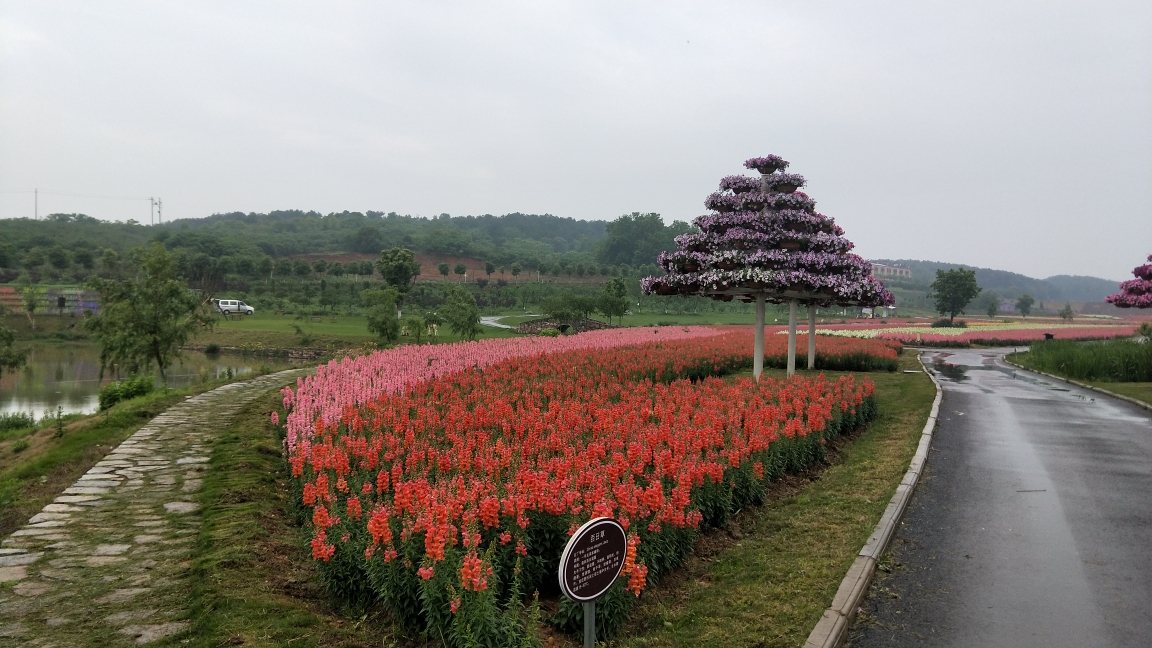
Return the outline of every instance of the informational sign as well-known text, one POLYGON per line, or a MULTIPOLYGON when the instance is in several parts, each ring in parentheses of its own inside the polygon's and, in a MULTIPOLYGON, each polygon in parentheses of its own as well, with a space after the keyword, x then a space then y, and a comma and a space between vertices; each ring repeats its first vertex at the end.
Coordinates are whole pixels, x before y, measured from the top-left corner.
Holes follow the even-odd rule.
POLYGON ((600 517, 591 520, 580 527, 567 543, 561 558, 559 568, 559 582, 562 592, 572 600, 583 602, 593 601, 608 591, 619 575, 623 567, 627 551, 627 538, 623 527, 612 518, 600 517))

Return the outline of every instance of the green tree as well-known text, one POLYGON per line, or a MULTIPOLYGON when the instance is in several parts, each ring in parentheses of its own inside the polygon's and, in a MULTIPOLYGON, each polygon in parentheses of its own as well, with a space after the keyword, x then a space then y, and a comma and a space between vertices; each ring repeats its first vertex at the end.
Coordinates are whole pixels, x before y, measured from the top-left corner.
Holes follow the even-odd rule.
MULTIPOLYGON (((0 376, 6 368, 12 372, 24 364, 29 350, 19 350, 14 348, 15 336, 14 332, 0 321, 0 376)), ((4 306, 0 303, 0 314, 4 313, 4 306)))
POLYGON ((333 262, 328 268, 328 274, 337 277, 342 277, 345 273, 345 269, 344 265, 340 262, 333 262))
POLYGON ((427 324, 424 318, 418 315, 412 314, 402 319, 402 334, 412 338, 415 344, 420 344, 427 328, 427 324))
POLYGON ((67 269, 71 264, 71 257, 67 251, 58 245, 49 249, 48 256, 49 263, 55 268, 61 270, 67 269))
POLYGON ((135 276, 122 282, 93 277, 87 285, 101 293, 101 312, 84 323, 84 328, 93 334, 101 348, 101 373, 117 364, 129 373, 134 374, 149 370, 154 363, 158 367, 163 382, 167 384, 167 370, 174 359, 180 357, 180 350, 199 327, 211 328, 213 322, 209 309, 176 275, 173 259, 161 243, 152 243, 147 247, 133 251, 135 276))
POLYGON ((1071 303, 1066 303, 1065 307, 1058 313, 1063 320, 1071 322, 1074 317, 1074 312, 1070 304, 1071 303))
POLYGON ((490 261, 485 261, 485 270, 486 274, 490 277, 496 270, 496 266, 490 261))
POLYGON ((995 318, 999 311, 1000 298, 995 292, 989 292, 985 294, 986 308, 986 313, 989 318, 995 318))
POLYGON ((936 279, 931 285, 931 296, 934 300, 937 312, 948 317, 950 322, 954 322, 955 316, 964 312, 964 308, 979 294, 981 290, 976 281, 974 270, 968 270, 960 268, 945 271, 939 268, 936 272, 936 279))
POLYGON ((522 272, 523 266, 518 262, 512 264, 510 269, 511 273, 514 278, 518 276, 522 272))
POLYGON ((34 269, 47 263, 47 258, 42 248, 40 247, 34 247, 29 250, 24 259, 24 267, 30 269, 34 269))
POLYGON ((367 329, 387 344, 394 344, 399 337, 401 327, 396 305, 400 296, 398 291, 392 286, 385 289, 368 289, 361 292, 362 302, 368 309, 367 318, 367 329))
POLYGON ((87 270, 92 270, 95 264, 95 260, 91 250, 85 249, 80 249, 74 253, 73 258, 76 263, 87 270))
POLYGON ((282 277, 286 277, 291 275, 293 270, 291 261, 284 258, 282 258, 275 261, 273 273, 277 276, 282 277))
POLYGON ((380 259, 376 261, 375 266, 388 286, 393 287, 402 296, 409 292, 420 272, 420 266, 411 250, 393 247, 389 250, 381 251, 380 259))
POLYGON ((328 263, 323 259, 319 259, 312 263, 312 270, 317 274, 326 274, 328 267, 328 263))
POLYGON ((635 212, 621 216, 606 226, 606 237, 599 243, 598 252, 600 260, 613 264, 654 264, 661 251, 677 249, 674 240, 676 236, 692 231, 691 226, 682 221, 677 221, 666 227, 660 214, 635 212))
POLYGON ((482 330, 480 323, 480 312, 475 300, 472 295, 461 287, 454 287, 448 296, 447 301, 438 311, 453 332, 468 340, 475 340, 482 330))
POLYGON ((23 272, 19 279, 21 304, 29 321, 32 330, 36 330, 35 314, 43 302, 43 297, 46 291, 44 287, 38 285, 27 272, 23 272))
POLYGON ((313 272, 310 264, 303 259, 298 259, 293 262, 293 271, 295 275, 302 278, 306 277, 313 272))
POLYGON ((1031 308, 1035 302, 1034 298, 1027 294, 1023 294, 1016 302, 1016 308, 1022 315, 1025 319, 1031 312, 1031 308))
POLYGON ((445 277, 449 276, 451 269, 447 262, 440 262, 437 267, 440 274, 445 277))
POLYGON ((619 318, 622 325, 622 319, 627 309, 627 288, 623 279, 618 278, 614 278, 607 281, 600 297, 598 310, 608 318, 610 324, 613 316, 619 318))
POLYGON ((354 250, 359 252, 373 254, 379 253, 383 247, 383 239, 380 232, 377 228, 370 226, 363 226, 355 234, 352 241, 352 246, 354 250))
POLYGON ((467 270, 465 264, 461 263, 457 263, 454 269, 455 274, 462 276, 466 274, 467 270))

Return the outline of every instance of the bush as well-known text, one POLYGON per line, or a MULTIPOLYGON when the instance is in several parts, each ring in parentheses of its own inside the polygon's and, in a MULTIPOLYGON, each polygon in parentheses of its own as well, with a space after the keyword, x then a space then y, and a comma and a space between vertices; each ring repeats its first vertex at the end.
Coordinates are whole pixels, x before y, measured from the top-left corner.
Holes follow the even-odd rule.
POLYGON ((560 330, 551 328, 539 331, 538 335, 548 337, 557 337, 561 335, 560 330))
POLYGON ((30 447, 30 442, 26 439, 20 439, 13 443, 12 447, 12 451, 14 454, 22 452, 30 447))
POLYGON ((1123 382, 1152 382, 1152 344, 1140 343, 1127 339, 1102 342, 1083 343, 1069 340, 1054 340, 1033 342, 1029 351, 1022 359, 1027 367, 1079 380, 1123 382))
POLYGON ((205 353, 211 355, 220 353, 220 346, 215 343, 209 343, 205 349, 205 353))
POLYGON ((98 398, 100 411, 105 410, 120 402, 148 394, 155 389, 154 382, 151 376, 143 376, 125 381, 111 383, 100 389, 98 398))
POLYGON ((934 321, 931 325, 932 328, 967 328, 967 324, 966 321, 960 320, 953 321, 945 318, 934 321))
POLYGON ((28 413, 18 412, 6 413, 0 414, 0 433, 31 427, 36 425, 36 420, 34 415, 28 413))

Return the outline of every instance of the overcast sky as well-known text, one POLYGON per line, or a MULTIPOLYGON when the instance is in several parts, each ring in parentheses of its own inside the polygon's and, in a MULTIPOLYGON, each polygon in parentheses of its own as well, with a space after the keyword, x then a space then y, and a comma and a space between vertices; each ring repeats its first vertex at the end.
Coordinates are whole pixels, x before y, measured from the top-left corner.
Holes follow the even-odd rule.
MULTIPOLYGON (((0 19, 0 218, 32 216, 34 188, 89 196, 162 197, 166 219, 202 217, 217 212, 285 209, 389 211, 423 216, 523 212, 606 220, 631 211, 658 212, 667 220, 688 220, 704 212, 702 199, 749 157, 777 153, 807 178, 819 210, 836 219, 864 257, 933 259, 1011 270, 1038 277, 1067 273, 1122 279, 1152 251, 1152 2, 957 2, 559 3, 5 2, 0 19)), ((149 222, 149 202, 40 194, 40 212, 82 212, 102 218, 149 222)))

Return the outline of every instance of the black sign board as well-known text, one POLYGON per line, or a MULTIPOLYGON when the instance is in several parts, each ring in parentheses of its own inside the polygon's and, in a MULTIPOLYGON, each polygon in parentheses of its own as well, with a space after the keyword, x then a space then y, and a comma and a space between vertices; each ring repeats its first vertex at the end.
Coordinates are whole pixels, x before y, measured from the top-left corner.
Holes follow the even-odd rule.
POLYGON ((585 602, 594 600, 606 592, 618 577, 623 566, 627 550, 627 538, 623 527, 612 518, 600 517, 591 520, 580 527, 567 543, 561 558, 559 568, 559 581, 562 592, 572 600, 585 602))

